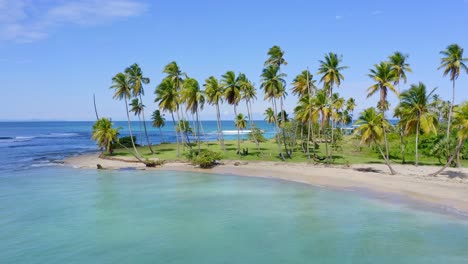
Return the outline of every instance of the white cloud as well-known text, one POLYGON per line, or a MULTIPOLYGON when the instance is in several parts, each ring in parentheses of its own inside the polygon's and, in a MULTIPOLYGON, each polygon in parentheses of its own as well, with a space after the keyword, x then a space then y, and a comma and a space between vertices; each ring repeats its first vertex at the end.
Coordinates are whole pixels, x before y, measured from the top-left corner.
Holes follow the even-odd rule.
POLYGON ((0 0, 0 40, 6 40, 20 42, 31 42, 45 38, 55 29, 65 25, 77 25, 88 26, 111 22, 115 20, 141 15, 148 9, 148 5, 140 0, 86 0, 82 1, 74 0, 65 1, 59 0, 0 0))

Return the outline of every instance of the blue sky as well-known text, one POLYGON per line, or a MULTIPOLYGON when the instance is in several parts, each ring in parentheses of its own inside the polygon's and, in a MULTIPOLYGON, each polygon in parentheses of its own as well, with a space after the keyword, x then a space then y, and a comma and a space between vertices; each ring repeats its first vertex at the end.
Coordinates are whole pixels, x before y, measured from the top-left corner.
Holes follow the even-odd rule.
MULTIPOLYGON (((162 68, 170 61, 177 61, 182 70, 202 83, 211 75, 219 76, 228 70, 245 73, 257 86, 267 50, 274 45, 280 45, 286 52, 285 57, 289 64, 283 70, 288 76, 288 83, 307 66, 315 73, 320 59, 329 51, 343 55, 343 65, 350 67, 343 72, 345 79, 338 91, 344 97, 354 97, 358 103, 356 112, 376 104, 378 97, 366 99, 366 89, 373 83, 367 76, 370 68, 397 50, 409 54, 409 62, 415 73, 408 75, 408 83, 403 88, 422 80, 428 88, 438 87, 437 91, 445 100, 451 97, 451 83, 437 68, 440 62, 439 52, 453 42, 466 48, 464 57, 468 57, 468 0, 423 1, 307 1, 303 0, 277 1, 221 1, 217 0, 201 1, 90 0, 86 1, 67 0, 0 0, 0 69, 1 75, 0 120, 94 120, 92 97, 95 92, 100 114, 118 120, 126 118, 123 102, 112 100, 111 77, 133 63, 138 62, 151 82, 146 88, 145 104, 149 113, 156 109, 153 92, 155 87, 163 77, 162 68)), ((468 75, 463 73, 457 81, 457 102, 468 99, 468 75)), ((259 90, 259 99, 254 105, 254 117, 262 120, 262 114, 269 105, 259 90)), ((222 105, 222 119, 231 119, 233 114, 232 106, 222 105)), ((200 116, 205 119, 215 119, 215 113, 212 107, 207 106, 200 116)), ((286 101, 286 109, 291 112, 297 99, 290 95, 286 101)), ((389 99, 392 106, 396 105, 397 98, 392 94, 389 99)), ((239 111, 246 112, 242 104, 239 111)))

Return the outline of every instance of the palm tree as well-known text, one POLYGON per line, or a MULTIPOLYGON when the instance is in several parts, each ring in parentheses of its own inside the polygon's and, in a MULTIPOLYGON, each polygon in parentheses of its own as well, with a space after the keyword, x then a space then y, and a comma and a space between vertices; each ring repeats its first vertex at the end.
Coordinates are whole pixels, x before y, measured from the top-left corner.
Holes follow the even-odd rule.
POLYGON ((118 137, 119 133, 119 128, 112 128, 112 122, 106 118, 102 118, 98 120, 93 124, 92 133, 92 140, 96 140, 98 146, 106 150, 109 154, 113 154, 113 145, 119 141, 118 137))
POLYGON ((138 98, 134 98, 129 105, 132 108, 128 111, 132 112, 138 117, 140 125, 140 144, 142 144, 142 139, 141 132, 142 134, 141 123, 141 114, 143 110, 144 106, 142 103, 140 103, 138 98))
POLYGON ((359 117, 355 124, 359 126, 355 133, 359 133, 361 137, 361 143, 364 143, 368 145, 375 144, 377 147, 392 175, 396 173, 391 166, 379 143, 382 140, 384 128, 390 125, 388 123, 384 118, 382 113, 378 113, 374 108, 368 108, 363 111, 359 117))
MULTIPOLYGON (((315 137, 314 130, 312 127, 312 123, 317 121, 319 117, 319 112, 315 110, 315 99, 307 94, 299 98, 298 103, 294 110, 296 119, 303 124, 308 123, 307 130, 307 136, 306 145, 307 149, 303 152, 307 152, 308 159, 310 159, 310 138, 312 133, 312 139, 315 151, 315 137)), ((316 154, 314 150, 314 159, 316 154)))
POLYGON ((217 126, 218 136, 218 140, 220 141, 222 149, 226 151, 225 145, 224 144, 224 140, 222 132, 221 121, 220 110, 219 106, 221 102, 222 104, 224 93, 224 89, 223 87, 214 76, 210 76, 209 78, 205 80, 205 92, 207 99, 208 103, 216 106, 217 126))
POLYGON ((189 111, 196 116, 196 131, 198 147, 198 152, 202 151, 201 150, 200 131, 199 111, 204 108, 205 99, 204 95, 204 91, 200 90, 199 82, 195 79, 189 77, 185 79, 181 95, 181 100, 186 102, 187 110, 191 110, 189 111))
MULTIPOLYGON (((266 68, 264 68, 261 77, 261 87, 264 91, 265 95, 265 99, 266 99, 272 102, 272 108, 274 112, 275 120, 277 115, 277 108, 276 99, 280 97, 282 101, 283 96, 285 96, 285 88, 286 83, 283 78, 287 76, 279 72, 279 67, 271 65, 266 68)), ((277 132, 277 138, 280 158, 284 160, 284 158, 281 147, 281 141, 279 136, 277 132)), ((283 131, 283 136, 285 147, 287 153, 287 148, 286 146, 284 128, 283 131)), ((279 128, 277 120, 274 121, 276 128, 279 128)), ((283 110, 281 107, 281 111, 283 110)))
POLYGON ((308 69, 303 71, 298 75, 297 75, 293 81, 292 93, 301 97, 305 95, 307 95, 312 96, 314 91, 318 88, 315 85, 316 80, 313 80, 313 76, 309 71, 308 69))
POLYGON ((458 155, 463 147, 465 142, 468 138, 468 102, 465 101, 454 109, 454 124, 458 129, 457 137, 458 139, 458 144, 456 149, 452 156, 448 160, 446 164, 439 170, 431 175, 435 177, 449 166, 452 162, 456 155, 458 155))
POLYGON ((403 118, 401 119, 405 121, 405 132, 416 131, 415 150, 415 165, 418 166, 418 149, 419 135, 421 130, 425 133, 436 133, 437 131, 435 126, 436 118, 433 113, 429 112, 429 108, 431 97, 435 89, 428 93, 426 91, 426 86, 421 82, 417 85, 412 84, 409 90, 405 91, 400 95, 401 99, 400 106, 397 108, 401 109, 403 118))
MULTIPOLYGON (((321 122, 320 129, 321 130, 323 134, 325 139, 326 157, 326 161, 329 162, 328 141, 328 137, 326 131, 326 126, 328 127, 329 126, 328 119, 329 121, 330 109, 330 99, 327 95, 327 93, 325 89, 324 89, 317 91, 317 92, 314 99, 313 100, 313 105, 314 113, 316 114, 320 114, 321 118, 321 122)), ((319 135, 320 137, 320 133, 319 131, 319 135)))
POLYGON ((130 84, 132 91, 132 95, 139 98, 142 107, 141 108, 142 120, 140 120, 140 123, 143 122, 144 129, 147 143, 150 150, 152 154, 154 154, 149 138, 147 130, 144 109, 145 106, 143 104, 142 95, 144 95, 144 91, 143 84, 149 84, 150 80, 149 78, 143 76, 143 73, 141 69, 138 64, 134 63, 130 67, 126 68, 125 72, 129 77, 130 84))
MULTIPOLYGON (((376 83, 369 87, 367 97, 369 97, 379 91, 380 93, 380 99, 378 105, 379 110, 381 111, 384 118, 385 118, 385 111, 388 110, 388 103, 387 101, 388 89, 398 95, 398 93, 394 87, 394 83, 397 79, 396 71, 393 71, 390 64, 386 62, 382 62, 379 64, 374 65, 375 69, 370 70, 371 73, 367 75, 376 82, 376 83)), ((389 159, 389 151, 387 138, 385 128, 383 134, 385 146, 386 154, 386 158, 389 159)))
POLYGON ((343 70, 349 68, 346 66, 339 66, 342 61, 342 57, 334 53, 330 52, 325 55, 325 59, 319 61, 320 65, 319 67, 318 74, 322 75, 320 80, 328 90, 328 96, 331 96, 333 93, 333 88, 335 85, 339 87, 344 79, 344 77, 341 72, 343 70))
MULTIPOLYGON (((221 81, 224 92, 224 97, 228 104, 232 105, 234 108, 234 118, 238 117, 237 116, 237 107, 241 99, 241 86, 239 78, 237 77, 233 71, 227 71, 226 73, 222 75, 222 77, 221 81)), ((239 133, 239 128, 238 131, 239 133)))
POLYGON ((240 148, 240 130, 242 130, 246 128, 247 127, 247 123, 246 118, 242 113, 239 113, 236 117, 235 121, 235 125, 238 131, 238 145, 237 152, 240 156, 241 155, 240 148))
POLYGON ((284 58, 284 54, 285 52, 278 46, 276 45, 272 47, 269 50, 267 54, 270 57, 265 61, 264 65, 265 67, 273 65, 278 67, 278 68, 282 65, 287 65, 287 63, 285 59, 284 58))
POLYGON ((129 113, 127 100, 132 97, 131 96, 132 90, 131 91, 129 76, 123 73, 117 73, 112 79, 113 84, 110 88, 115 90, 113 98, 115 99, 122 100, 123 98, 125 105, 129 131, 130 137, 134 151, 135 151, 136 155, 140 155, 137 150, 133 139, 132 129, 131 126, 129 113))
POLYGON ((267 122, 267 123, 271 124, 275 124, 276 121, 275 114, 272 108, 270 107, 266 109, 264 113, 265 119, 267 122))
POLYGON ((177 157, 179 157, 180 153, 179 138, 178 133, 177 124, 174 117, 174 112, 177 112, 179 108, 179 99, 178 92, 174 89, 174 85, 172 80, 166 77, 157 87, 155 91, 156 97, 155 102, 159 103, 158 105, 161 110, 170 112, 172 117, 175 132, 177 147, 177 157))
POLYGON ((465 70, 466 73, 468 73, 468 67, 463 63, 468 61, 468 58, 463 58, 463 48, 456 44, 451 44, 444 50, 439 53, 443 55, 441 59, 441 63, 438 69, 443 69, 443 76, 450 75, 450 79, 452 82, 452 99, 448 117, 447 138, 449 138, 452 115, 455 98, 455 80, 459 77, 461 70, 465 70))
POLYGON ((161 128, 165 126, 165 119, 163 114, 162 116, 160 110, 155 110, 152 115, 153 127, 157 127, 159 129, 161 138, 161 142, 164 142, 164 138, 163 136, 162 129, 161 128))
POLYGON ((352 98, 349 98, 346 102, 346 109, 349 113, 350 111, 351 118, 352 118, 354 114, 354 110, 356 106, 356 104, 355 99, 351 97, 352 98))
MULTIPOLYGON (((252 129, 254 125, 253 122, 251 106, 252 101, 257 99, 255 86, 254 85, 246 76, 245 74, 239 74, 240 85, 241 93, 241 97, 246 103, 247 113, 250 125, 250 129, 252 129)), ((257 137, 253 137, 256 144, 257 149, 260 150, 259 147, 259 143, 257 139, 257 137)))
MULTIPOLYGON (((409 57, 398 51, 389 56, 389 62, 391 69, 395 72, 396 78, 394 84, 398 86, 398 92, 401 93, 400 85, 401 80, 405 83, 407 82, 407 78, 406 73, 409 72, 413 72, 406 60, 409 57)), ((399 130, 400 138, 400 143, 402 159, 402 164, 406 163, 405 162, 404 154, 405 150, 404 131, 401 125, 399 130)))

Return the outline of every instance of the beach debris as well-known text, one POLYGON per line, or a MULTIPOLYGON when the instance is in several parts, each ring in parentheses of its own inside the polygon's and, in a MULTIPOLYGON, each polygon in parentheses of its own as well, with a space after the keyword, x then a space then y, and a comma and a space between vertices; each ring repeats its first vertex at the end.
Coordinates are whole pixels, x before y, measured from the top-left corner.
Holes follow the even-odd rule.
POLYGON ((97 169, 100 170, 104 169, 101 164, 97 164, 97 169))

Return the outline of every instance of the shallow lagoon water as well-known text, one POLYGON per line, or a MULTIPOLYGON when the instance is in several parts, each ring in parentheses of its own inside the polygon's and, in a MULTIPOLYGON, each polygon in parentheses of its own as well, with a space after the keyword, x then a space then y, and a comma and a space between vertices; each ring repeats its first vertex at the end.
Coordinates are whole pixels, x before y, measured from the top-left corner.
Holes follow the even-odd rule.
POLYGON ((289 182, 245 177, 162 171, 101 171, 48 167, 31 170, 9 172, 0 176, 0 263, 385 263, 468 263, 468 222, 442 214, 412 209, 403 204, 389 203, 348 192, 336 191, 289 182))

